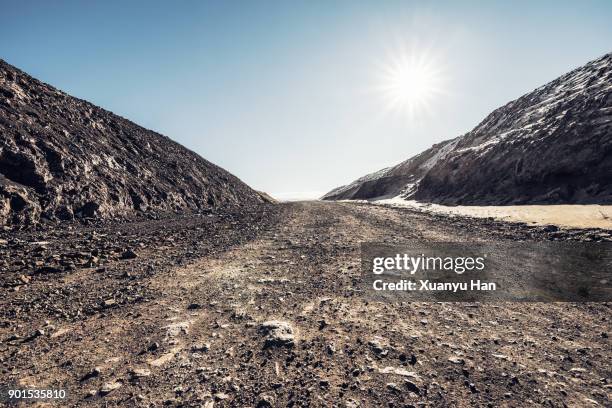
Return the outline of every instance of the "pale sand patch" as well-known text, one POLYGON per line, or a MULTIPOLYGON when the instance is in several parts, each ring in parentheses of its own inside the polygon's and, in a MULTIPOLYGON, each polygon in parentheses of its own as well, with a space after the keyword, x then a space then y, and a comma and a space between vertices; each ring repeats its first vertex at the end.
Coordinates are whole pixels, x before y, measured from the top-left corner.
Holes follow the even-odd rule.
POLYGON ((414 208, 434 213, 460 215, 481 218, 491 217, 499 220, 513 222, 522 222, 535 225, 554 225, 567 228, 593 228, 612 229, 612 205, 529 205, 507 206, 446 206, 437 204, 423 203, 397 198, 374 201, 374 204, 414 208))

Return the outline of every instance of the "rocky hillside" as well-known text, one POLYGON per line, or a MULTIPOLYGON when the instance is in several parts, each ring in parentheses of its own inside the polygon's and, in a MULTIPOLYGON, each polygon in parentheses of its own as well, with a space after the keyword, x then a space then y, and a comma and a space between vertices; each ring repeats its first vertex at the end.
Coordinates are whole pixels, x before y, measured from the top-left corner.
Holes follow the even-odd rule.
POLYGON ((348 185, 339 187, 327 193, 321 199, 330 200, 385 198, 389 198, 401 195, 407 195, 413 193, 418 183, 427 172, 438 160, 442 156, 452 149, 458 139, 454 139, 436 144, 425 151, 395 166, 386 168, 362 177, 348 185))
POLYGON ((435 145, 428 150, 398 165, 358 180, 350 185, 336 189, 327 194, 323 199, 370 199, 400 195, 418 200, 446 204, 471 204, 490 205, 544 203, 612 203, 612 54, 607 54, 497 109, 489 115, 473 130, 455 139, 435 145))
POLYGON ((262 201, 262 197, 234 176, 166 137, 141 127, 125 119, 85 101, 70 96, 33 78, 0 59, 0 224, 29 224, 44 220, 68 220, 76 218, 126 216, 148 212, 195 211, 216 207, 254 204, 262 201))

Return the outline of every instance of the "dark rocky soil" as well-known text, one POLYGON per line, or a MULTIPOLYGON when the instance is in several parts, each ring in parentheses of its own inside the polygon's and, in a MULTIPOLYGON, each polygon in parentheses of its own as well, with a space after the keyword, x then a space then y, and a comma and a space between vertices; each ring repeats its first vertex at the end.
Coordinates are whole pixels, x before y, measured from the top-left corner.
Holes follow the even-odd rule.
POLYGON ((58 406, 185 407, 279 407, 283 406, 410 407, 540 406, 553 407, 610 406, 611 379, 610 304, 600 303, 386 303, 367 300, 357 289, 361 279, 359 243, 366 241, 397 243, 410 240, 439 241, 567 240, 610 240, 610 231, 559 230, 460 217, 450 218, 410 210, 349 203, 307 202, 260 206, 247 211, 223 212, 112 224, 67 225, 57 229, 0 234, 2 257, 0 312, 0 384, 68 389, 69 398, 58 406))
POLYGON ((495 110, 471 131, 459 137, 436 145, 422 153, 398 165, 363 177, 348 185, 333 190, 323 197, 330 200, 349 199, 368 199, 398 195, 423 201, 445 204, 474 205, 602 203, 612 203, 612 54, 607 54, 495 110))
POLYGON ((135 214, 180 211, 199 211, 212 208, 256 204, 263 200, 261 196, 232 175, 164 136, 143 128, 125 119, 85 101, 70 96, 33 78, 0 59, 0 223, 25 226, 48 220, 71 220, 77 218, 94 218, 129 217, 135 214))

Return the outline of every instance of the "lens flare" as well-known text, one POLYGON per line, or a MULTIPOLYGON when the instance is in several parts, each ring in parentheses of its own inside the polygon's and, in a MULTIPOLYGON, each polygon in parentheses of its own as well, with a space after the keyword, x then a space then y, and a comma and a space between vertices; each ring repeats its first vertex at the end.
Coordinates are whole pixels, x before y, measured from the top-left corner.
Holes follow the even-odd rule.
POLYGON ((389 109, 393 111, 408 115, 412 118, 426 111, 431 111, 431 104, 442 91, 443 76, 440 64, 427 52, 410 51, 397 53, 387 64, 382 66, 378 89, 382 94, 389 109))

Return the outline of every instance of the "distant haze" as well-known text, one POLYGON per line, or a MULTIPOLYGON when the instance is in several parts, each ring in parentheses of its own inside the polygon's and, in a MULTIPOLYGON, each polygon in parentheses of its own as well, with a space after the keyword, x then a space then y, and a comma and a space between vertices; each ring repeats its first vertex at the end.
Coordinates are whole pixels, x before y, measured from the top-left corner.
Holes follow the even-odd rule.
POLYGON ((312 198, 367 173, 398 163, 438 142, 469 131, 492 110, 584 63, 612 50, 612 1, 441 2, 378 1, 206 2, 105 1, 101 2, 3 2, 0 29, 0 57, 43 81, 168 136, 238 176, 255 189, 265 191, 282 200, 312 198), (384 69, 402 55, 426 57, 441 79, 431 82, 439 89, 428 95, 427 103, 410 113, 390 109, 379 84, 384 69))
POLYGON ((310 200, 317 199, 324 195, 327 191, 300 191, 296 192, 290 192, 274 193, 274 198, 280 201, 293 201, 310 200))

